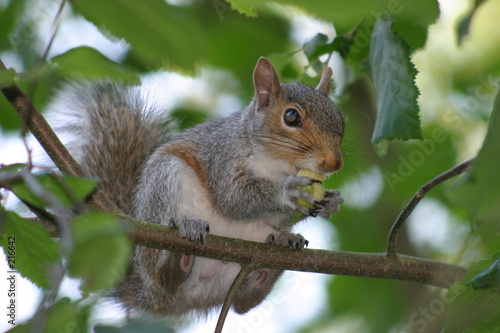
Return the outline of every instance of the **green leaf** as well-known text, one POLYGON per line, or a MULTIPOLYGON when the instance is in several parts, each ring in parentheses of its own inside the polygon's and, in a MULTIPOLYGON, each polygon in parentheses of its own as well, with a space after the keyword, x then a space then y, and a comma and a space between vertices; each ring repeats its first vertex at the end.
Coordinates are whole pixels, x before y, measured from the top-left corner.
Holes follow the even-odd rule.
MULTIPOLYGON (((95 179, 78 178, 73 176, 65 175, 61 177, 54 175, 47 174, 45 175, 36 175, 35 177, 47 193, 51 193, 57 197, 65 207, 72 207, 75 201, 83 201, 93 190, 97 182, 95 179)), ((24 181, 19 181, 12 187, 12 191, 22 200, 30 203, 38 207, 45 207, 47 203, 43 197, 39 197, 33 193, 24 181)))
POLYGON ((27 167, 27 164, 19 163, 13 163, 15 164, 6 165, 4 164, 0 165, 0 174, 2 173, 19 172, 23 169, 27 167))
POLYGON ((105 1, 97 0, 71 0, 72 8, 104 32, 119 38, 124 38, 132 47, 131 54, 139 61, 152 68, 156 68, 162 65, 170 65, 184 69, 192 70, 194 66, 201 58, 205 52, 204 32, 200 21, 191 20, 187 14, 189 9, 181 6, 172 6, 161 0, 109 0, 105 1))
POLYGON ((417 103, 418 91, 414 82, 416 71, 410 60, 408 47, 404 40, 391 30, 392 20, 388 19, 379 19, 376 24, 372 35, 369 60, 371 69, 371 74, 375 90, 377 109, 377 117, 372 141, 375 145, 384 141, 419 139, 423 139, 422 131, 420 127, 419 111, 417 103))
POLYGON ((131 70, 128 70, 123 66, 109 59, 94 48, 83 46, 84 47, 73 48, 66 52, 51 59, 52 62, 58 64, 61 68, 64 74, 74 79, 84 77, 88 79, 110 78, 128 83, 129 84, 136 84, 140 82, 138 75, 131 70))
POLYGON ((290 42, 289 32, 290 23, 282 17, 272 13, 264 12, 256 18, 250 18, 244 17, 235 11, 228 10, 218 15, 214 9, 215 5, 222 2, 222 0, 211 1, 194 6, 193 10, 196 14, 195 21, 204 21, 205 37, 208 43, 205 61, 212 66, 228 70, 239 79, 243 92, 247 94, 246 99, 253 97, 254 89, 252 79, 252 73, 260 56, 266 56, 274 63, 274 56, 289 52, 290 42))
MULTIPOLYGON (((8 130, 17 129, 19 124, 21 123, 20 118, 16 113, 11 104, 7 101, 1 93, 0 95, 0 110, 3 110, 0 114, 0 127, 8 130)), ((13 83, 15 78, 16 74, 15 70, 11 69, 5 70, 0 70, 0 86, 3 86, 4 84, 13 83)))
POLYGON ((468 35, 470 28, 470 24, 471 20, 477 9, 484 1, 485 0, 475 0, 475 3, 473 9, 464 17, 463 17, 457 25, 457 31, 459 43, 462 43, 463 39, 468 35))
MULTIPOLYGON (((439 9, 438 2, 434 0, 408 1, 380 0, 363 0, 349 1, 341 0, 319 1, 297 0, 229 0, 232 7, 240 12, 250 16, 256 16, 258 11, 264 8, 265 4, 272 2, 288 5, 295 5, 318 17, 332 22, 338 35, 342 35, 348 32, 360 22, 365 19, 369 23, 366 27, 372 27, 379 15, 392 14, 396 19, 395 30, 403 36, 410 44, 414 48, 418 48, 423 46, 425 42, 429 25, 435 22, 439 14, 439 9)), ((360 32, 357 47, 363 48, 368 46, 367 43, 370 37, 371 28, 360 32)))
POLYGON ((74 219, 72 226, 74 238, 74 247, 70 257, 68 269, 71 276, 83 279, 82 290, 85 293, 102 289, 110 289, 120 282, 125 273, 131 251, 131 247, 125 232, 125 227, 114 216, 107 214, 94 212, 74 219))
POLYGON ((448 303, 445 310, 445 333, 470 331, 473 332, 493 332, 500 327, 500 293, 498 289, 484 288, 476 289, 470 282, 486 271, 498 261, 498 257, 493 259, 480 261, 471 266, 464 277, 450 288, 445 299, 448 303))
POLYGON ((336 36, 334 40, 327 44, 328 37, 321 33, 319 33, 311 39, 307 41, 303 44, 303 50, 309 61, 311 64, 321 56, 325 54, 330 54, 333 52, 338 51, 340 55, 344 58, 348 56, 350 49, 357 31, 360 26, 361 25, 357 25, 352 31, 345 35, 340 36, 336 36))
POLYGON ((305 54, 309 60, 318 58, 320 56, 329 52, 328 43, 327 44, 328 38, 325 34, 319 33, 311 39, 307 41, 303 44, 303 50, 305 54))
POLYGON ((486 269, 482 272, 471 279, 469 283, 473 286, 474 289, 487 288, 497 287, 500 286, 500 258, 494 262, 486 269))
POLYGON ((2 31, 2 34, 0 34, 0 50, 16 48, 16 43, 20 37, 21 33, 20 31, 15 31, 16 25, 20 19, 21 15, 27 6, 28 1, 24 0, 19 0, 15 1, 8 1, 6 5, 2 8, 0 8, 0 31, 2 31))
POLYGON ((16 73, 14 69, 6 69, 8 70, 4 70, 0 71, 0 86, 2 86, 5 84, 14 83, 14 79, 16 75, 16 73))
POLYGON ((500 144, 500 131, 497 130, 500 128, 500 91, 496 97, 493 108, 487 133, 481 149, 473 166, 459 184, 450 197, 458 205, 464 207, 469 213, 473 219, 486 222, 497 223, 500 219, 500 187, 500 175, 498 171, 500 168, 500 144))
POLYGON ((42 226, 22 218, 14 212, 6 211, 0 206, 0 225, 3 225, 3 231, 0 238, 0 244, 3 248, 9 265, 11 270, 17 270, 20 274, 40 287, 47 287, 49 280, 47 274, 47 267, 56 262, 59 257, 59 245, 53 241, 51 237, 46 230, 42 226))
POLYGON ((26 324, 18 325, 8 332, 16 333, 43 332, 49 333, 56 332, 88 332, 90 319, 91 309, 90 305, 82 305, 81 302, 72 302, 70 298, 65 297, 60 299, 47 310, 48 312, 47 320, 42 332, 38 326, 36 330, 32 330, 33 320, 32 320, 26 324))

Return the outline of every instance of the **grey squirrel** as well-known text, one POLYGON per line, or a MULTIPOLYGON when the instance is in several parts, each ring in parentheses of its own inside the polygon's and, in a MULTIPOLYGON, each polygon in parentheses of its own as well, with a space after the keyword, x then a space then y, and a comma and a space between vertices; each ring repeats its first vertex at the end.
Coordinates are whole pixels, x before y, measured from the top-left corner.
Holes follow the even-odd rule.
MULTIPOLYGON (((344 128, 344 116, 328 97, 332 72, 330 68, 326 68, 316 89, 297 83, 281 84, 274 68, 266 58, 260 58, 253 74, 255 96, 246 108, 227 117, 213 120, 177 134, 165 115, 151 105, 134 89, 107 82, 77 84, 61 93, 62 111, 71 118, 58 129, 59 133, 67 132, 74 140, 67 145, 87 174, 101 178, 99 187, 123 212, 142 220, 177 228, 181 236, 197 242, 203 242, 208 232, 212 234, 280 245, 297 250, 308 244, 302 235, 292 233, 288 224, 295 210, 307 215, 329 217, 343 201, 338 190, 328 190, 321 202, 296 186, 313 184, 311 178, 297 175, 298 170, 303 168, 326 174, 340 170, 343 165, 341 146, 344 128), (296 198, 300 198, 314 205, 310 208, 299 205, 296 198)), ((120 299, 128 310, 161 316, 179 316, 191 313, 205 313, 221 305, 240 267, 238 263, 229 262, 137 246, 132 256, 128 275, 119 288, 120 299)), ((240 288, 232 307, 237 313, 245 313, 263 301, 282 272, 278 270, 260 268, 251 273, 240 288)))

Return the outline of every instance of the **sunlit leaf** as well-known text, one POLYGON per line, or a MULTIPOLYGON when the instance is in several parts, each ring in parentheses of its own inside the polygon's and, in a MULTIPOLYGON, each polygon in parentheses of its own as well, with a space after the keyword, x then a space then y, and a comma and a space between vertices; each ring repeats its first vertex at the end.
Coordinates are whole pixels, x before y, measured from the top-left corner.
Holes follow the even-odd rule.
MULTIPOLYGON (((74 176, 65 175, 61 177, 54 175, 47 174, 45 175, 36 175, 35 178, 38 183, 42 186, 44 191, 48 194, 54 195, 66 207, 70 207, 75 204, 75 200, 82 201, 90 194, 95 187, 97 180, 74 177, 74 176)), ((20 199, 30 203, 38 207, 45 207, 47 204, 45 195, 39 196, 33 192, 32 188, 28 184, 23 181, 18 181, 11 189, 20 199)))
MULTIPOLYGON (((395 25, 394 30, 401 34, 410 44, 414 49, 423 46, 426 39, 428 25, 435 22, 439 14, 438 2, 434 0, 410 1, 378 0, 369 0, 347 1, 340 0, 322 1, 292 0, 274 0, 278 3, 295 5, 318 17, 332 22, 338 35, 346 34, 360 22, 365 19, 371 23, 366 26, 369 30, 362 30, 359 34, 359 46, 367 47, 371 32, 369 27, 373 27, 378 15, 391 14, 395 17, 395 25)), ((229 0, 232 7, 247 15, 254 16, 262 9, 264 4, 271 2, 270 0, 229 0)))
POLYGON ((88 304, 84 305, 80 302, 73 302, 68 296, 60 299, 47 309, 47 320, 43 322, 44 326, 43 330, 37 326, 35 330, 31 329, 33 325, 40 325, 40 322, 34 323, 34 319, 27 323, 26 324, 18 325, 8 332, 17 333, 27 333, 35 331, 40 332, 85 332, 89 331, 89 320, 91 312, 91 308, 88 304))
POLYGON ((102 289, 110 289, 120 282, 125 273, 131 249, 130 244, 126 235, 124 226, 115 219, 112 215, 100 213, 91 213, 77 218, 73 221, 72 226, 74 241, 74 247, 70 257, 68 268, 71 276, 83 279, 82 290, 86 293, 102 289))
POLYGON ((126 82, 130 84, 135 84, 139 83, 139 77, 133 71, 125 69, 126 68, 109 59, 94 48, 83 46, 82 47, 74 48, 51 59, 52 62, 58 64, 64 73, 68 76, 74 79, 84 78, 91 79, 107 78, 126 82))
POLYGON ((44 227, 28 220, 22 218, 14 212, 4 210, 0 206, 0 225, 3 225, 3 230, 0 237, 0 244, 3 248, 6 255, 10 270, 17 270, 20 274, 40 287, 46 287, 49 281, 47 273, 48 266, 55 263, 59 256, 59 245, 54 242, 44 227))
POLYGON ((162 65, 179 67, 185 69, 192 69, 205 52, 204 32, 201 22, 189 19, 187 9, 181 6, 172 6, 161 0, 109 0, 105 1, 97 0, 71 0, 73 9, 95 25, 105 33, 109 33, 116 37, 125 39, 132 47, 131 53, 140 61, 150 67, 157 68, 162 65))

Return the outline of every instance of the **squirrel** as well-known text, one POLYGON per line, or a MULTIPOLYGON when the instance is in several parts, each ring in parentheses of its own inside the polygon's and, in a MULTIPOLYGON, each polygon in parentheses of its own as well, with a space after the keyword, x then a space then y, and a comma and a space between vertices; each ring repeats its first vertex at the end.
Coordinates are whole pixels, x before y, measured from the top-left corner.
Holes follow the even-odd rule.
MULTIPOLYGON (((327 190, 321 202, 297 186, 311 185, 315 180, 296 174, 302 167, 327 175, 341 169, 343 165, 341 146, 345 124, 344 115, 328 97, 332 70, 328 67, 323 71, 319 84, 315 89, 300 83, 281 83, 271 62, 262 56, 258 61, 253 74, 255 96, 246 108, 227 117, 214 119, 178 134, 167 115, 145 99, 136 89, 107 81, 75 83, 60 94, 61 110, 66 116, 64 124, 55 132, 69 135, 74 140, 67 147, 87 173, 100 179, 99 187, 123 212, 141 220, 178 229, 180 236, 196 242, 204 242, 207 233, 248 240, 276 244, 298 250, 309 244, 302 235, 292 233, 289 223, 295 210, 307 215, 328 217, 337 210, 343 201, 338 190, 327 190), (298 198, 313 205, 310 209, 297 203, 298 198)), ((130 260, 129 271, 118 289, 119 298, 129 312, 164 317, 178 317, 190 314, 204 314, 221 305, 240 268, 240 264, 168 251, 136 246, 130 260)), ((263 301, 283 271, 261 267, 249 274, 234 299, 233 308, 237 313, 245 313, 263 301)))

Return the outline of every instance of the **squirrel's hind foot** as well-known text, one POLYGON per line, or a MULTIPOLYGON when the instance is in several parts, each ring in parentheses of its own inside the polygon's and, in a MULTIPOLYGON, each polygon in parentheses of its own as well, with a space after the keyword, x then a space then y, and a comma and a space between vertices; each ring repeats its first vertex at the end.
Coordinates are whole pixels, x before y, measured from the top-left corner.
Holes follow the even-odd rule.
POLYGON ((284 231, 277 236, 270 234, 266 239, 265 243, 274 244, 289 248, 294 250, 298 250, 302 248, 307 247, 310 242, 304 238, 301 234, 296 234, 284 231))
POLYGON ((201 243, 203 244, 209 231, 209 224, 205 221, 197 218, 189 217, 182 215, 175 218, 171 218, 169 221, 169 226, 178 230, 181 237, 186 238, 197 243, 201 243))

